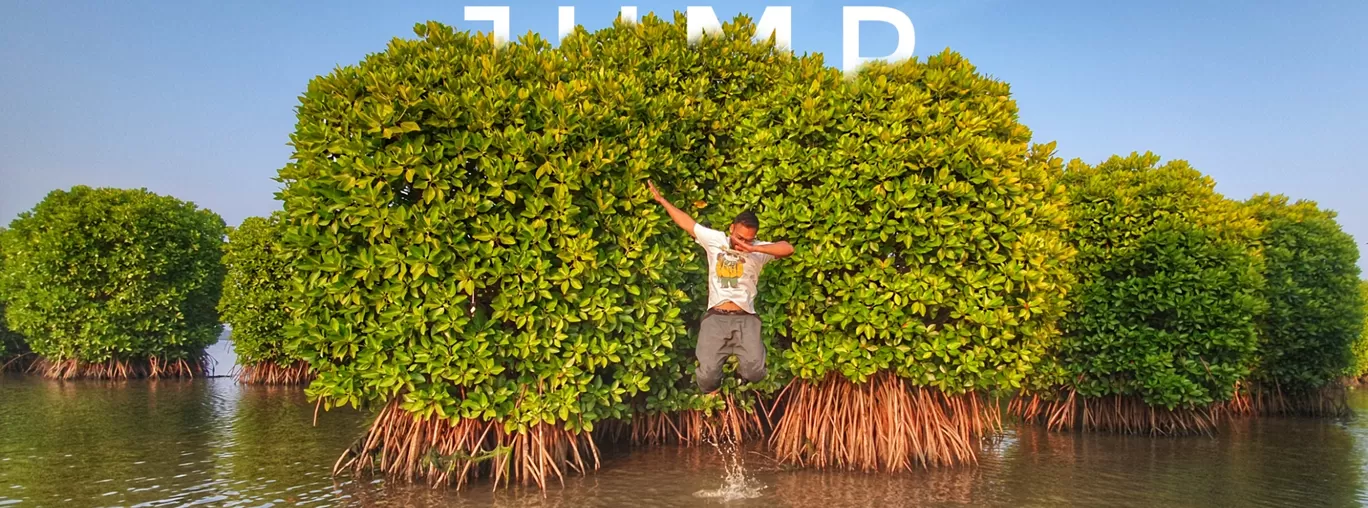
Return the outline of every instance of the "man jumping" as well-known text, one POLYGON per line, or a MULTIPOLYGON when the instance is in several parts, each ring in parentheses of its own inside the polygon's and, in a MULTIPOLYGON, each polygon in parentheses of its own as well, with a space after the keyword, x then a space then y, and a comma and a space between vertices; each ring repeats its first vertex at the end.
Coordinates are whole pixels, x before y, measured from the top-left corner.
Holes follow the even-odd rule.
POLYGON ((727 234, 699 225, 688 215, 665 199, 649 180, 648 186, 655 200, 665 208, 673 221, 687 232, 704 248, 709 266, 708 287, 709 291, 708 310, 700 322, 696 351, 699 363, 695 373, 700 388, 707 394, 720 389, 723 364, 729 356, 737 355, 739 374, 748 382, 757 382, 766 376, 766 350, 761 337, 761 322, 754 309, 758 278, 764 265, 771 260, 790 256, 795 251, 788 242, 764 242, 755 240, 760 225, 754 213, 747 211, 735 216, 727 234))

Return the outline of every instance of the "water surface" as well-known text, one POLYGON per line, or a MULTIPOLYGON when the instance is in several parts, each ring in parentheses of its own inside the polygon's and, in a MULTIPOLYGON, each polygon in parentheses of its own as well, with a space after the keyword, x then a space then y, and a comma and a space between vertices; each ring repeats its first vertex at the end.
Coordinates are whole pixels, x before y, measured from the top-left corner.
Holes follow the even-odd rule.
MULTIPOLYGON (((330 477, 331 466, 369 421, 365 415, 345 409, 319 413, 315 425, 314 410, 298 388, 244 387, 225 377, 190 381, 56 382, 11 375, 0 379, 0 506, 567 506, 782 506, 830 508, 852 506, 1360 506, 1367 504, 1368 417, 1327 420, 1285 418, 1236 421, 1215 438, 1152 438, 1045 432, 1033 427, 1011 429, 1002 441, 986 446, 978 466, 894 474, 864 474, 784 470, 758 449, 731 455, 714 448, 655 447, 605 455, 600 471, 585 477, 574 476, 548 492, 508 489, 492 492, 487 483, 463 492, 330 477), (726 484, 727 466, 739 460, 751 488, 716 492, 726 484), (727 500, 727 493, 752 493, 752 498, 727 500)), ((1356 410, 1368 416, 1368 392, 1354 391, 1350 401, 1356 410)))

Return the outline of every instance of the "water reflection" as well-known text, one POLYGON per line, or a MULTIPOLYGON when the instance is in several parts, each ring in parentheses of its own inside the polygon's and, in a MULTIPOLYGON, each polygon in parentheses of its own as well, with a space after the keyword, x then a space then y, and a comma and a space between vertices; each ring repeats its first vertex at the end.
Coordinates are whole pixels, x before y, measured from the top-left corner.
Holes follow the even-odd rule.
MULTIPOLYGON (((1361 416, 1355 419, 1321 420, 1296 418, 1276 419, 1252 419, 1239 422, 1229 427, 1230 438, 1222 440, 1219 480, 1228 485, 1230 494, 1262 506, 1318 505, 1323 506, 1358 506, 1368 503, 1368 494, 1364 488, 1365 445, 1368 441, 1368 422, 1361 416)), ((1368 415, 1368 404, 1359 404, 1356 409, 1362 415, 1368 415)), ((1364 392, 1354 396, 1365 402, 1364 392)))
POLYGON ((206 351, 211 361, 209 368, 209 376, 214 377, 232 375, 236 362, 236 358, 231 339, 231 329, 225 325, 225 329, 216 343, 208 347, 206 351))
POLYGON ((320 460, 329 456, 336 458, 344 447, 361 432, 362 415, 346 411, 320 414, 317 426, 313 426, 312 407, 298 387, 240 387, 224 382, 212 384, 233 387, 235 411, 225 419, 229 424, 217 426, 223 437, 215 443, 216 470, 214 488, 229 500, 251 501, 255 504, 266 502, 302 505, 313 503, 329 503, 341 492, 328 474, 332 462, 320 460))
MULTIPOLYGON (((0 378, 0 505, 156 506, 201 503, 219 506, 304 505, 351 506, 781 506, 830 508, 848 506, 1353 506, 1368 504, 1364 486, 1368 452, 1368 422, 1361 418, 1326 420, 1286 418, 1236 421, 1217 436, 1169 439, 1046 432, 1034 427, 1013 429, 1000 441, 985 448, 979 466, 873 474, 789 469, 778 465, 757 448, 736 456, 711 447, 605 450, 602 469, 593 475, 566 477, 565 487, 545 492, 518 488, 493 490, 486 483, 464 492, 329 477, 332 463, 368 422, 365 415, 348 411, 323 412, 314 426, 313 409, 298 387, 240 387, 227 378, 189 381, 55 382, 13 376, 0 378), (697 493, 718 490, 727 480, 729 458, 741 457, 746 476, 763 487, 753 499, 700 498, 697 493)), ((1351 391, 1351 405, 1360 412, 1368 411, 1368 392, 1351 391)))
POLYGON ((13 498, 118 505, 176 497, 176 492, 204 477, 209 452, 208 437, 203 430, 212 425, 214 397, 203 383, 173 382, 66 382, 26 381, 4 383, 0 408, 0 484, 9 484, 20 495, 4 494, 13 498))

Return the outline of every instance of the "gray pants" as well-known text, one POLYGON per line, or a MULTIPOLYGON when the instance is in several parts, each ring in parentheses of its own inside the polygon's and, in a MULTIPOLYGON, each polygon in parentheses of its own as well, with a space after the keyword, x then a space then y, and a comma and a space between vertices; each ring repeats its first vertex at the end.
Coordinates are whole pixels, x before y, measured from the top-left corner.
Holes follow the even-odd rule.
POLYGON ((761 321, 758 316, 747 314, 727 314, 708 312, 701 321, 696 350, 696 356, 699 362, 695 373, 700 389, 707 394, 720 388, 723 365, 729 356, 738 356, 738 372, 747 382, 757 382, 766 376, 766 350, 761 337, 761 321))

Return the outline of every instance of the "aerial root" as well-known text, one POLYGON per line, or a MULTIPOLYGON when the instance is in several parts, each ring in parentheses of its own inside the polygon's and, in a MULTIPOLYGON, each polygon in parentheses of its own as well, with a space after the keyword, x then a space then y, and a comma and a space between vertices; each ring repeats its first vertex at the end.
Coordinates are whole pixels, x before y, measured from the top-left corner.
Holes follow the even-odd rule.
POLYGON ((657 445, 669 443, 687 446, 696 446, 706 443, 728 442, 735 443, 763 440, 768 427, 764 421, 765 413, 754 407, 747 408, 740 405, 732 394, 726 394, 725 407, 712 413, 701 410, 687 410, 670 413, 639 413, 633 416, 630 423, 630 442, 640 446, 644 444, 657 445))
POLYGON ((805 467, 871 471, 909 470, 913 468, 977 463, 976 441, 1001 429, 1001 415, 997 405, 972 392, 958 395, 946 395, 938 390, 912 386, 891 373, 880 373, 866 383, 856 384, 835 374, 818 383, 795 379, 785 391, 784 412, 770 440, 780 462, 805 467))
POLYGON ((210 361, 207 355, 188 360, 184 359, 168 360, 152 356, 144 360, 133 360, 111 359, 105 362, 89 363, 75 359, 55 360, 40 357, 29 365, 28 371, 48 378, 65 380, 82 378, 115 380, 142 379, 191 378, 205 375, 210 361))
POLYGON ((392 481, 415 483, 424 479, 433 486, 452 485, 459 490, 476 478, 492 478, 494 488, 514 482, 537 486, 544 490, 552 480, 563 484, 565 475, 573 471, 582 475, 599 467, 599 450, 589 433, 576 433, 545 423, 536 425, 523 432, 506 432, 502 422, 465 420, 454 423, 441 418, 421 419, 401 409, 398 397, 384 407, 363 438, 341 456, 334 466, 334 475, 349 471, 358 477, 378 471, 392 481))
POLYGON ((1235 416, 1293 416, 1332 417, 1345 416, 1351 413, 1347 400, 1347 389, 1343 384, 1333 383, 1317 389, 1305 390, 1285 390, 1277 384, 1271 386, 1258 383, 1237 386, 1234 399, 1226 404, 1226 409, 1235 416))
POLYGON ((1217 404, 1201 407, 1172 409, 1150 406, 1139 397, 1116 395, 1092 398, 1079 396, 1073 389, 1049 400, 1034 395, 1014 400, 1009 406, 1009 412, 1029 422, 1043 423, 1052 431, 1083 430, 1131 434, 1171 435, 1213 434, 1225 410, 1223 405, 1217 404))
POLYGON ((274 362, 267 361, 251 365, 240 366, 235 379, 244 384, 281 385, 301 385, 308 384, 313 380, 314 376, 308 363, 303 361, 296 361, 286 366, 282 366, 274 362))

